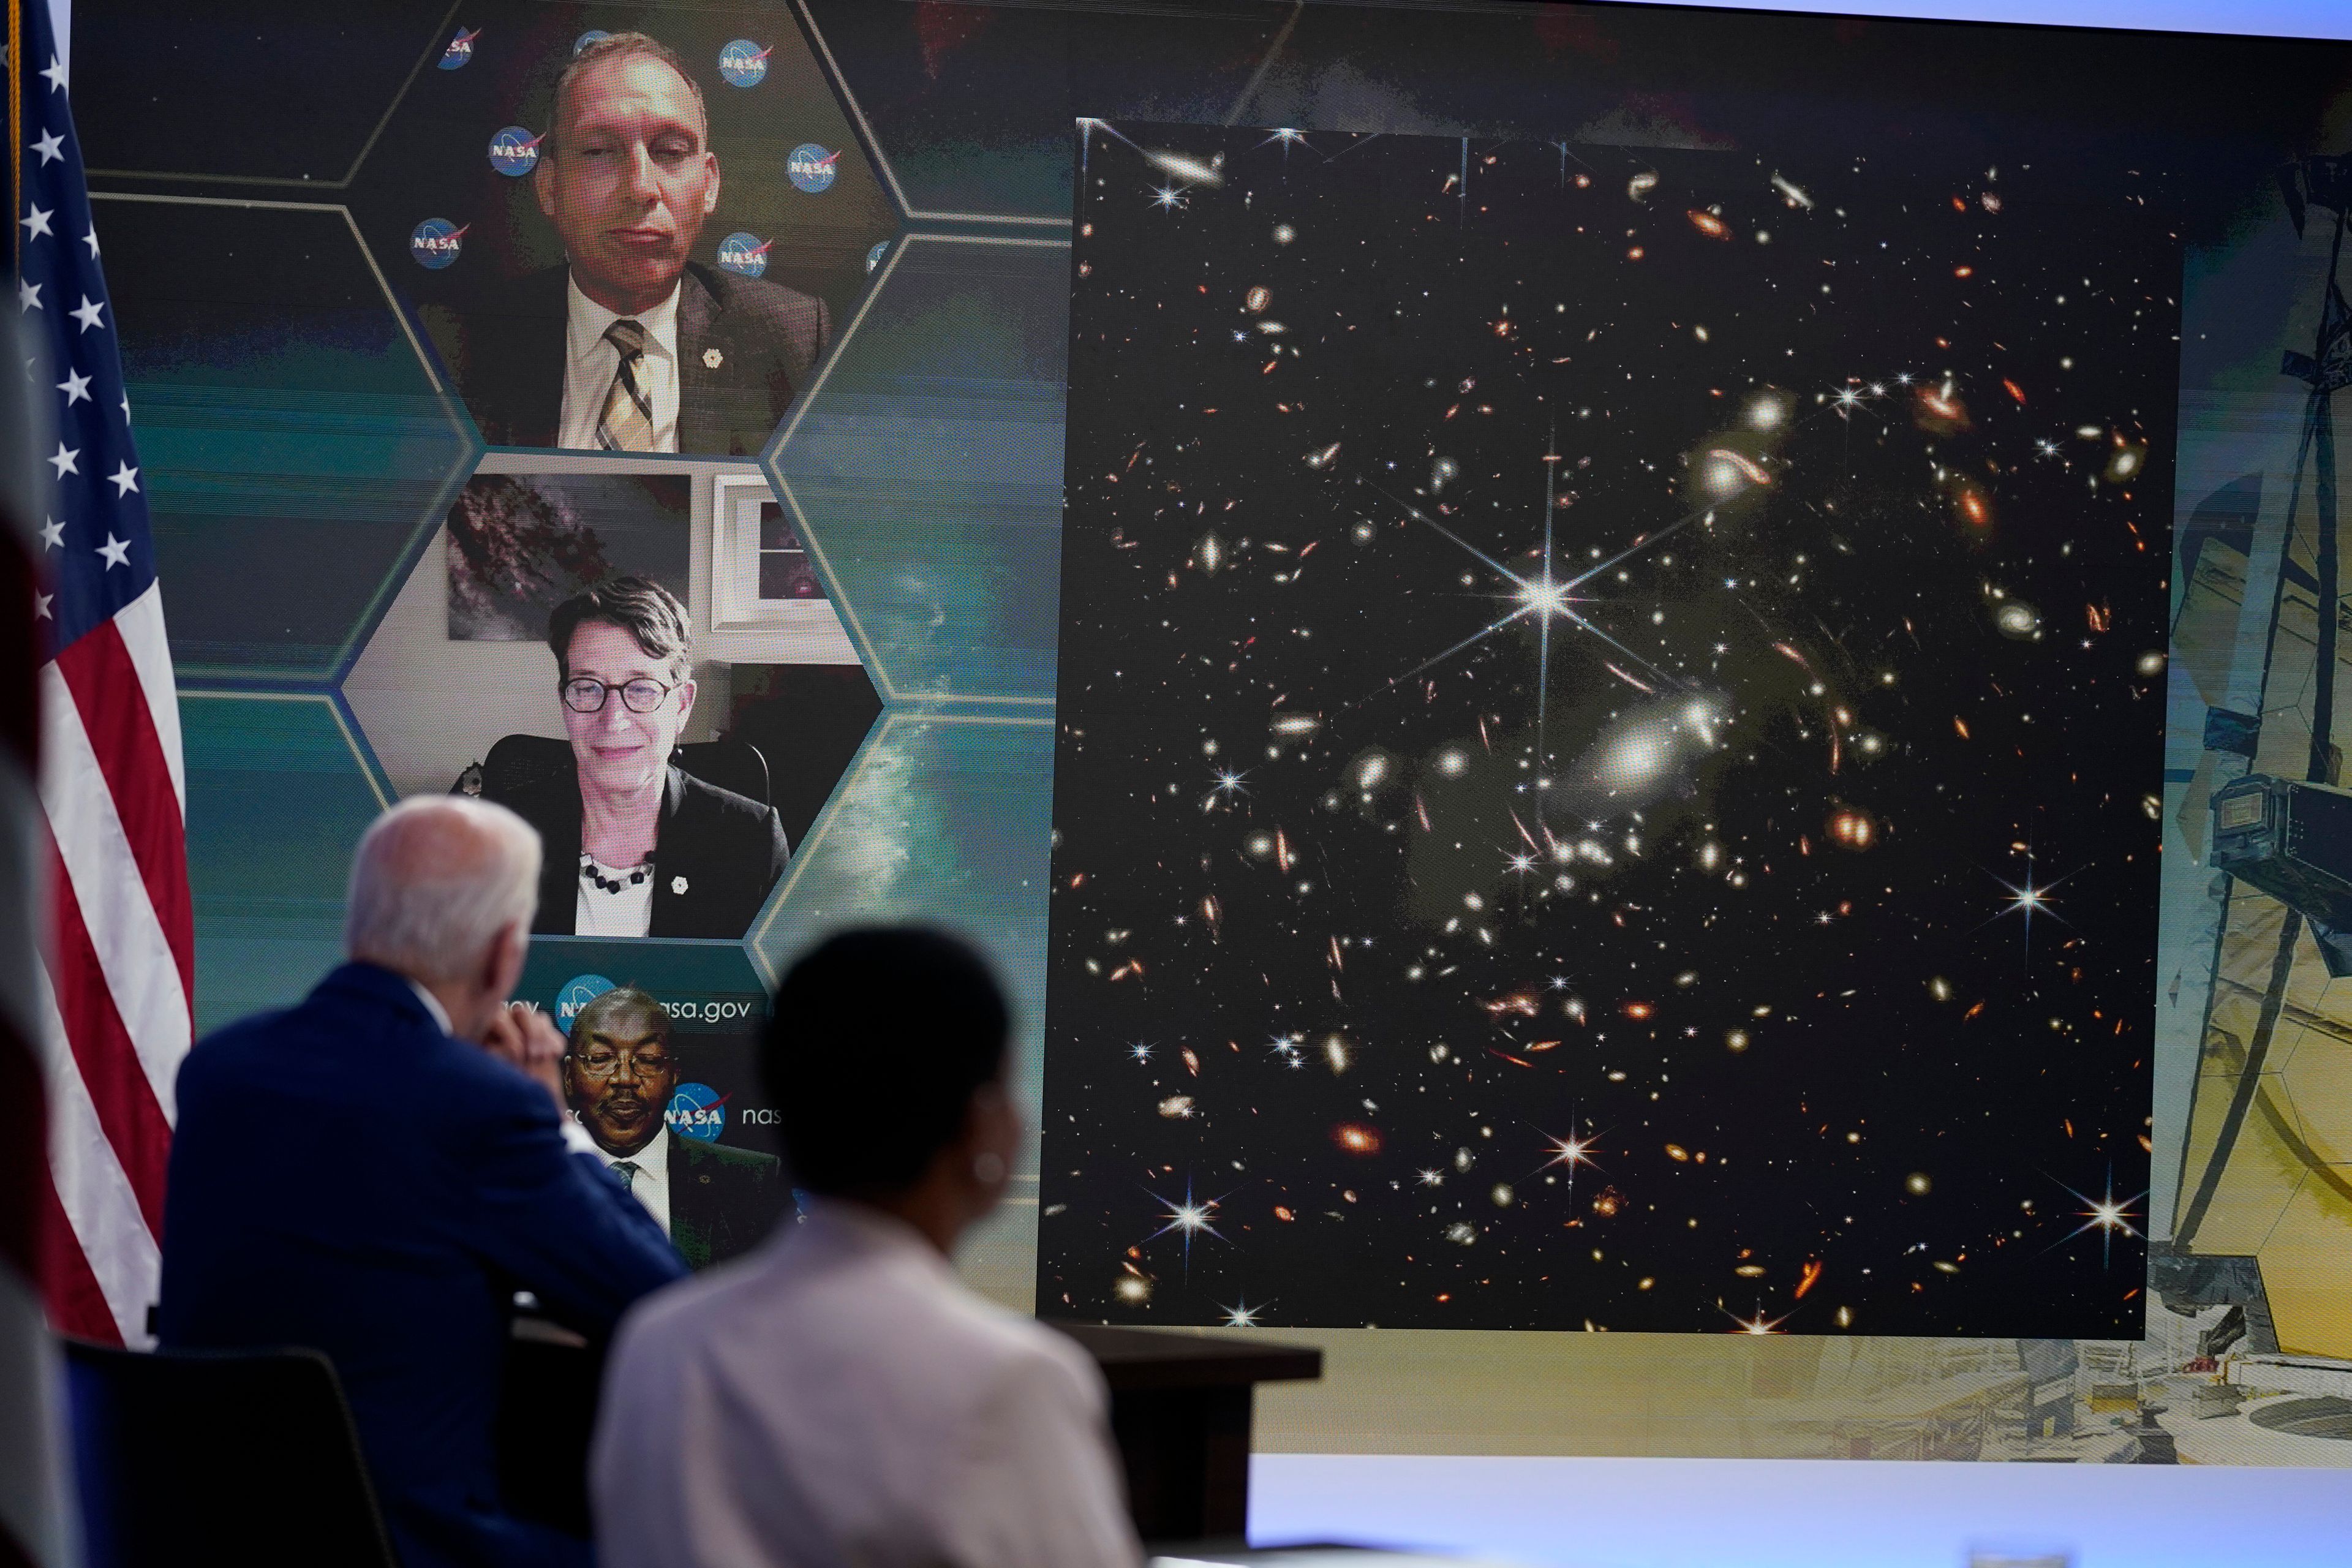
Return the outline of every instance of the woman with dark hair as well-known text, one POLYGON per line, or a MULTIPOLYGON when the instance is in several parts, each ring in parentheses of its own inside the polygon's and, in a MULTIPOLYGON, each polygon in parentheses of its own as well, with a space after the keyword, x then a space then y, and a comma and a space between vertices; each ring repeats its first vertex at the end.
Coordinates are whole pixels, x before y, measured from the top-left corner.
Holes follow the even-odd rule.
POLYGON ((541 835, 544 856, 535 933, 619 937, 740 938, 784 868, 788 845, 773 808, 685 773, 672 756, 697 698, 686 608, 666 587, 638 577, 602 581, 561 605, 551 616, 548 641, 557 665, 556 689, 573 764, 571 775, 503 790, 488 779, 484 795, 522 815, 541 835))
POLYGON ((982 1299, 960 1282, 950 1252, 1000 1201, 1021 1136, 1005 1082, 1008 1006, 984 961, 959 941, 930 931, 856 930, 833 938, 794 965, 776 994, 761 1066, 795 1183, 809 1194, 803 1220, 783 1225, 756 1251, 647 1300, 622 1324, 609 1363, 591 1468, 600 1562, 609 1568, 722 1563, 766 1568, 1134 1568, 1141 1554, 1125 1510, 1101 1373, 1072 1340, 982 1299))

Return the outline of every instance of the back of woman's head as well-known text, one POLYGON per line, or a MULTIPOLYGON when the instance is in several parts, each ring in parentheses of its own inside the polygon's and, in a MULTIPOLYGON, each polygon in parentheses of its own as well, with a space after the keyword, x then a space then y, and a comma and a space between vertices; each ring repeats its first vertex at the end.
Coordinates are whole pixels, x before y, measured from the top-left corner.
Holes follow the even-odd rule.
POLYGON ((988 964, 971 946, 940 931, 906 927, 856 929, 834 936, 794 963, 776 993, 762 1054, 762 1074, 795 1184, 817 1194, 877 1197, 904 1191, 920 1179, 938 1153, 962 1132, 973 1094, 1003 1073, 1009 1026, 1008 1005, 988 964))

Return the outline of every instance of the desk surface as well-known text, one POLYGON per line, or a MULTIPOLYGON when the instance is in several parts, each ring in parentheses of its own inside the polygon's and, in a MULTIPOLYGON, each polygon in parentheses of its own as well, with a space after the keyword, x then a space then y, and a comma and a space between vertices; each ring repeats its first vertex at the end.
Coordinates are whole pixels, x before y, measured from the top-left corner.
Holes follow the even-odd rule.
POLYGON ((1322 1375, 1322 1351, 1286 1343, 1246 1344, 1231 1336, 1202 1336, 1180 1332, 1041 1320, 1047 1326, 1074 1339, 1097 1361, 1112 1393, 1229 1387, 1271 1382, 1313 1380, 1322 1375))

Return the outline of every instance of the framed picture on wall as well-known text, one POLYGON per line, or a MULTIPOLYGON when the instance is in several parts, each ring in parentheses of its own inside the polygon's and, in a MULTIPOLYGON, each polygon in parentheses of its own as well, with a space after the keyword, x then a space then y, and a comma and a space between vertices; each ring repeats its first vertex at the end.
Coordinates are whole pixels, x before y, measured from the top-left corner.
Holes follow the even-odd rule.
POLYGON ((717 632, 784 629, 816 634, 831 632, 839 625, 823 582, 793 520, 761 474, 721 474, 713 479, 710 626, 717 632))

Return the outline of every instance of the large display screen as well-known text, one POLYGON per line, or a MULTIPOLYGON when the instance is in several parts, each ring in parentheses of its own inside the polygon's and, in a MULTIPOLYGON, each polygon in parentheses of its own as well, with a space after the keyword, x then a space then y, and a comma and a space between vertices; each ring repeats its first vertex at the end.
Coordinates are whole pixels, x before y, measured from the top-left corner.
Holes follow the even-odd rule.
POLYGON ((1792 157, 1107 123, 1086 132, 1075 278, 1045 1116, 1040 1282, 1070 1310, 1131 1320, 1482 1328, 2120 1336, 2143 1321, 2164 561, 2139 547, 2164 520, 2178 310, 2148 287, 2178 270, 2165 174, 2087 163, 1982 172, 1929 154, 1809 169, 1792 157), (2156 196, 2094 226, 2082 218, 2108 187, 2156 196))
POLYGON ((1160 8, 884 1, 241 5, 236 29, 196 7, 79 6, 73 72, 183 696, 200 1027, 290 1000, 335 960, 349 848, 403 795, 467 789, 517 806, 551 848, 524 996, 567 1029, 574 1112, 615 1159, 662 1152, 672 1234, 699 1265, 742 1251, 792 1201, 751 1060, 765 992, 797 951, 851 920, 938 920, 988 945, 1018 998, 1015 1087, 1039 1134, 963 1268, 996 1300, 1056 1316, 1305 1338, 1328 1374, 1259 1401, 1267 1449, 2344 1464, 2352 1458, 2352 1016, 2335 418, 2352 331, 2339 280, 2352 50, 2318 44, 1588 5, 1263 4, 1160 8))

